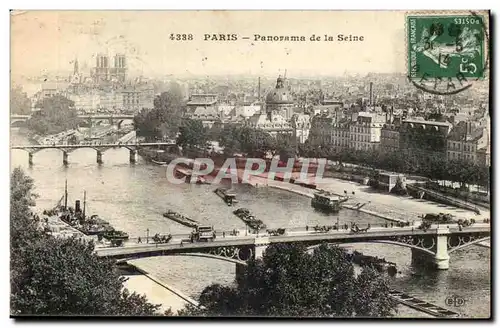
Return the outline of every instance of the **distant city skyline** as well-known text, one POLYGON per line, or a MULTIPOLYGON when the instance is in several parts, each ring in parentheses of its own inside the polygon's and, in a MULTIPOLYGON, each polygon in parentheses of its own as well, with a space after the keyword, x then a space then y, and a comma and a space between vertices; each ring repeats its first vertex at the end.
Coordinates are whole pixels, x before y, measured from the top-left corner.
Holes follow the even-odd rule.
POLYGON ((289 76, 336 76, 345 74, 388 73, 404 73, 406 65, 404 22, 405 12, 353 12, 343 11, 333 12, 317 11, 309 12, 307 16, 297 11, 237 12, 213 11, 138 11, 27 11, 11 16, 11 67, 13 76, 38 76, 46 72, 71 72, 73 60, 78 59, 80 70, 86 75, 95 64, 95 55, 100 53, 107 54, 111 57, 116 53, 126 54, 130 74, 157 77, 165 76, 245 74, 250 75, 274 76, 287 70, 289 76), (261 42, 252 40, 254 34, 286 36, 306 36, 307 42, 261 42), (312 34, 324 38, 325 33, 337 39, 337 34, 363 36, 365 41, 340 42, 309 41, 312 34), (237 34, 239 40, 226 42, 202 41, 205 34, 237 34), (195 41, 174 41, 169 39, 170 33, 193 34, 195 41), (241 40, 246 35, 250 40, 241 40))

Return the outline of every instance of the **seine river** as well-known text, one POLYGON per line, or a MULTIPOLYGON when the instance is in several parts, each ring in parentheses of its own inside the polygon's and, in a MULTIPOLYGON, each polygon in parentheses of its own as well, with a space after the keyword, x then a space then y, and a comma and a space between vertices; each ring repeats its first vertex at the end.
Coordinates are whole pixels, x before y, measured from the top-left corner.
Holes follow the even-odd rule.
MULTIPOLYGON (((53 206, 61 197, 64 191, 64 181, 68 180, 69 199, 73 204, 76 199, 82 199, 84 189, 87 193, 87 213, 100 215, 118 229, 126 231, 132 236, 145 236, 148 228, 150 235, 157 233, 189 233, 189 229, 164 218, 161 214, 167 209, 178 211, 200 222, 212 224, 217 230, 244 229, 243 223, 232 214, 232 208, 225 205, 212 191, 215 187, 206 185, 172 184, 167 181, 165 168, 145 162, 141 157, 136 165, 129 164, 129 154, 127 149, 110 149, 103 153, 104 164, 97 166, 95 149, 80 149, 70 153, 68 167, 62 166, 62 153, 54 148, 35 153, 33 167, 28 167, 28 154, 22 150, 11 150, 11 168, 20 166, 35 179, 36 192, 40 195, 36 205, 41 209, 53 206)), ((354 248, 368 255, 375 255, 396 263, 401 274, 391 280, 393 287, 444 307, 447 296, 456 295, 467 300, 465 306, 451 309, 470 317, 488 317, 490 304, 490 249, 474 246, 453 253, 450 260, 450 270, 428 272, 412 268, 410 250, 406 248, 380 244, 356 244, 354 248)), ((248 208, 270 228, 331 225, 337 221, 337 216, 327 216, 312 210, 308 198, 282 191, 244 186, 236 186, 239 200, 239 206, 248 208)), ((183 257, 159 257, 133 261, 138 265, 163 281, 195 297, 208 285, 215 282, 229 284, 234 280, 235 269, 233 264, 203 258, 183 257)), ((381 219, 345 209, 339 215, 339 222, 381 223, 381 219)), ((29 140, 15 131, 11 132, 11 144, 28 144, 29 140)), ((401 306, 399 316, 425 316, 401 306)))

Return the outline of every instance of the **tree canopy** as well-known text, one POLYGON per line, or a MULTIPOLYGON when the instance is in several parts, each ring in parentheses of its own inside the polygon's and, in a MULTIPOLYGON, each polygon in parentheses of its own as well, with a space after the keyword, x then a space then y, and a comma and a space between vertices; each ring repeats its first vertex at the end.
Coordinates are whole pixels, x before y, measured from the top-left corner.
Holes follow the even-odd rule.
POLYGON ((92 243, 73 238, 67 239, 54 237, 43 232, 36 218, 31 212, 31 208, 34 204, 33 180, 25 175, 21 169, 15 168, 11 177, 11 311, 12 315, 157 315, 159 306, 151 304, 142 296, 123 288, 124 278, 120 277, 112 261, 100 258, 94 252, 94 247, 92 243))
POLYGON ((27 115, 31 114, 31 102, 27 95, 20 86, 13 85, 11 89, 10 96, 10 110, 12 114, 27 115))
POLYGON ((138 136, 145 137, 147 141, 152 141, 166 137, 175 138, 180 126, 185 104, 182 95, 179 84, 174 83, 169 86, 169 91, 163 92, 154 99, 154 109, 144 109, 134 117, 134 125, 138 136))
POLYGON ((343 249, 322 244, 309 254, 304 246, 295 244, 274 244, 269 246, 261 259, 250 261, 243 276, 237 281, 235 286, 226 286, 214 284, 205 288, 199 297, 200 308, 189 307, 178 313, 182 315, 217 316, 276 316, 309 317, 385 317, 393 315, 396 310, 396 304, 389 296, 389 288, 385 279, 380 274, 370 267, 363 268, 360 274, 356 274, 349 256, 343 249))
POLYGON ((33 132, 39 135, 45 135, 56 134, 68 130, 77 128, 80 122, 75 108, 74 107, 74 102, 61 95, 57 95, 41 100, 36 106, 42 109, 41 110, 33 113, 31 118, 27 122, 28 128, 33 132))

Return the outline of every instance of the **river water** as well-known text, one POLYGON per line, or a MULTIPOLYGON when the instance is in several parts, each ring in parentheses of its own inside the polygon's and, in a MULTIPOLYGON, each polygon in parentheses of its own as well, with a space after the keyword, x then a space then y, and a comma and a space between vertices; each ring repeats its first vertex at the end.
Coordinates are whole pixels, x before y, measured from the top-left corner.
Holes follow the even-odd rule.
MULTIPOLYGON (((141 157, 135 165, 129 163, 129 154, 127 149, 110 149, 103 153, 104 164, 97 166, 95 149, 79 149, 70 153, 68 167, 62 166, 62 152, 56 149, 48 149, 35 153, 33 167, 28 166, 28 154, 22 150, 11 150, 11 168, 20 166, 35 179, 36 192, 40 195, 36 205, 41 209, 53 206, 61 197, 64 191, 64 181, 68 180, 69 199, 73 204, 76 199, 82 199, 84 189, 87 193, 87 213, 100 215, 118 229, 126 231, 132 236, 145 236, 148 229, 150 235, 157 233, 189 233, 190 229, 166 219, 161 214, 167 209, 178 211, 200 222, 213 225, 216 230, 244 229, 243 223, 232 214, 232 208, 227 206, 212 191, 215 187, 206 185, 172 184, 167 181, 165 168, 145 162, 141 157)), ((408 248, 379 244, 356 244, 355 248, 365 254, 383 257, 397 264, 402 273, 390 281, 394 287, 444 307, 447 296, 456 295, 467 300, 464 306, 451 309, 470 317, 488 317, 490 313, 490 249, 474 246, 453 253, 450 260, 450 269, 446 271, 424 271, 410 267, 411 254, 408 248)), ((333 225, 337 220, 337 216, 328 216, 313 210, 310 205, 310 199, 284 191, 235 185, 240 202, 238 206, 248 208, 270 228, 333 225)), ((196 298, 205 286, 215 282, 229 284, 235 279, 235 265, 226 262, 200 258, 174 256, 136 260, 132 262, 163 281, 196 298)), ((340 222, 356 222, 362 225, 382 223, 381 219, 345 209, 340 212, 338 218, 340 222)), ((11 134, 11 144, 29 144, 27 138, 14 130, 11 134)), ((425 316, 415 311, 400 306, 400 316, 425 316)))

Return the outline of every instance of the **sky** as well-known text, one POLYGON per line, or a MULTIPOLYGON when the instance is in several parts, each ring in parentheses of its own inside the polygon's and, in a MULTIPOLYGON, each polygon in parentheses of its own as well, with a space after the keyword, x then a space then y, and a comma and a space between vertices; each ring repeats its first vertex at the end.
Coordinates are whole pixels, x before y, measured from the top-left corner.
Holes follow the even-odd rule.
POLYGON ((147 76, 160 76, 189 74, 200 75, 245 74, 272 76, 287 69, 287 76, 312 75, 325 76, 330 75, 378 73, 404 73, 406 66, 405 12, 398 11, 225 11, 26 11, 11 13, 11 67, 12 75, 38 76, 45 71, 72 71, 72 61, 77 57, 81 70, 88 74, 90 67, 94 66, 96 53, 106 53, 111 57, 116 53, 125 53, 130 71, 147 76), (261 42, 253 40, 253 34, 287 36, 306 36, 306 42, 261 42), (204 34, 219 34, 238 34, 239 40, 230 42, 203 41, 204 34), (189 33, 194 35, 194 41, 172 41, 169 37, 171 33, 189 33), (364 41, 352 42, 337 42, 337 34, 364 36, 364 41), (312 42, 308 39, 314 34, 322 37, 326 34, 335 37, 335 42, 312 42), (242 40, 241 36, 248 36, 251 40, 242 40))

